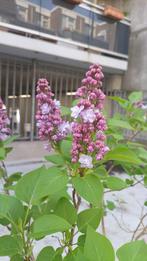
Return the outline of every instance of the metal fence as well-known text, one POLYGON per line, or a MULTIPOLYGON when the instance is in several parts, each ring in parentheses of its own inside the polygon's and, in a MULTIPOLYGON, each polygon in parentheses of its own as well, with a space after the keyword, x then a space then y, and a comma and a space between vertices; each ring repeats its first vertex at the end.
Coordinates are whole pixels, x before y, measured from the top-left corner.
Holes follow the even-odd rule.
POLYGON ((43 77, 47 78, 51 85, 56 99, 60 99, 62 104, 69 106, 71 105, 73 94, 79 84, 84 72, 85 71, 78 69, 64 66, 59 66, 52 64, 37 61, 33 60, 24 60, 16 58, 10 57, 12 56, 6 57, 0 56, 0 94, 2 98, 7 109, 11 124, 12 131, 14 134, 18 134, 20 139, 29 139, 33 140, 37 135, 35 124, 35 113, 36 109, 35 100, 35 91, 36 85, 38 78, 43 77))
MULTIPOLYGON (((3 55, 1 53, 0 58, 0 94, 2 98, 7 109, 11 124, 11 128, 13 133, 18 135, 19 139, 33 140, 37 138, 37 132, 35 120, 36 104, 35 105, 36 84, 38 79, 44 77, 49 81, 53 91, 56 99, 61 101, 61 104, 70 107, 76 90, 80 85, 81 80, 85 73, 85 69, 71 67, 63 65, 60 65, 32 60, 3 55)), ((103 84, 103 89, 104 93, 108 96, 118 96, 125 97, 125 92, 120 90, 111 90, 110 86, 108 86, 107 80, 109 79, 110 75, 105 72, 105 76, 103 84)), ((120 106, 113 101, 111 103, 110 100, 106 99, 106 110, 110 116, 117 112, 121 112, 120 106)))

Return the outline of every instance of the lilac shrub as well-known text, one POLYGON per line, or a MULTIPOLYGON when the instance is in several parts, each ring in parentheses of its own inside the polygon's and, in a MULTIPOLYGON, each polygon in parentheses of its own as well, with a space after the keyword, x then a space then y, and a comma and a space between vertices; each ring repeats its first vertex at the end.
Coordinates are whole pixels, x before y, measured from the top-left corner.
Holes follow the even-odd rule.
MULTIPOLYGON (((60 106, 60 102, 52 99, 54 95, 52 92, 48 82, 46 79, 39 79, 37 85, 37 94, 36 96, 38 108, 36 116, 38 131, 39 138, 42 140, 48 140, 51 145, 54 149, 57 142, 63 140, 69 132, 70 128, 70 127, 69 123, 64 121, 61 116, 60 106)), ((48 147, 48 144, 46 144, 45 147, 48 147)))
MULTIPOLYGON (((100 65, 91 65, 76 93, 76 98, 71 109, 61 107, 60 102, 56 100, 46 79, 39 79, 37 85, 37 108, 36 117, 39 139, 46 142, 45 146, 48 150, 52 148, 53 152, 46 156, 46 160, 53 164, 52 166, 42 166, 23 175, 18 172, 8 176, 4 167, 3 160, 11 148, 5 148, 10 131, 8 126, 9 121, 1 99, 0 103, 0 158, 2 165, 0 169, 0 178, 3 178, 4 190, 0 195, 0 225, 6 226, 9 231, 6 235, 0 237, 0 256, 9 256, 10 260, 23 261, 99 261, 115 261, 115 252, 109 240, 106 236, 105 221, 105 216, 109 211, 113 211, 116 202, 106 201, 105 193, 122 190, 143 182, 147 186, 147 148, 134 141, 139 133, 147 130, 146 118, 140 102, 144 99, 140 93, 132 93, 126 100, 119 97, 110 97, 115 101, 117 101, 125 112, 122 116, 118 114, 106 122, 103 111, 105 96, 101 89, 104 76, 100 65), (51 236, 50 240, 45 240, 49 244, 41 250, 37 257, 34 248, 37 240, 41 240, 47 236, 51 236), (114 175, 110 175, 116 166, 121 166, 128 175, 128 179, 114 175), (52 247, 52 234, 58 243, 58 248, 52 247), (125 137, 124 129, 130 130, 129 137, 125 137)), ((116 253, 119 261, 134 260, 146 261, 147 251, 147 246, 143 240, 130 242, 119 248, 116 253)), ((140 231, 140 226, 143 222, 144 215, 133 233, 132 240, 140 238, 146 233, 145 226, 140 231)))
POLYGON ((73 138, 71 154, 72 156, 72 162, 75 163, 79 162, 81 164, 81 168, 93 168, 93 160, 100 161, 109 150, 109 148, 105 144, 106 137, 104 132, 107 128, 106 120, 102 112, 105 96, 101 89, 102 85, 102 81, 104 76, 102 72, 102 67, 99 65, 91 65, 85 77, 82 81, 82 86, 77 90, 76 94, 77 98, 80 98, 76 106, 71 108, 71 115, 72 121, 70 123, 62 119, 61 114, 59 101, 54 100, 52 99, 54 95, 51 90, 46 79, 39 79, 37 86, 37 94, 36 98, 37 100, 38 108, 36 116, 38 129, 39 138, 42 140, 48 140, 54 149, 56 144, 56 143, 64 139, 71 132, 73 138))
POLYGON ((82 81, 82 86, 77 90, 76 95, 80 99, 77 104, 77 105, 71 108, 71 116, 74 120, 72 126, 73 141, 72 146, 72 163, 80 162, 82 167, 92 168, 93 166, 92 160, 96 159, 98 161, 104 157, 105 153, 109 151, 109 148, 105 144, 106 137, 104 132, 107 128, 106 120, 102 112, 105 96, 101 89, 103 77, 102 68, 100 65, 91 65, 85 77, 82 81))
POLYGON ((7 139, 11 134, 11 129, 9 128, 10 122, 9 117, 8 119, 6 108, 5 108, 2 100, 0 97, 0 141, 3 141, 7 139))

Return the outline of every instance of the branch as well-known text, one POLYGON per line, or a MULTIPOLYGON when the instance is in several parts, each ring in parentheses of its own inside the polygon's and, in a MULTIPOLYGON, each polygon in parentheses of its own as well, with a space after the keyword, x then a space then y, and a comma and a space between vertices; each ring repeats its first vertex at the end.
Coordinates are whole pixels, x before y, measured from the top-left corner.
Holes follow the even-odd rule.
POLYGON ((109 171, 107 171, 109 175, 111 172, 115 166, 115 165, 112 164, 108 170, 109 171))
MULTIPOLYGON (((76 195, 76 190, 74 189, 73 188, 72 197, 75 209, 78 211, 81 201, 81 197, 77 194, 76 195), (77 195, 77 199, 76 201, 76 197, 77 195)), ((74 231, 75 233, 76 224, 74 225, 73 226, 71 230, 71 233, 69 242, 68 247, 68 252, 71 252, 71 247, 72 249, 74 234, 75 234, 74 231)))
MULTIPOLYGON (((133 241, 138 230, 144 219, 145 218, 147 217, 147 213, 145 214, 144 214, 140 220, 140 221, 135 230, 132 236, 132 239, 131 240, 133 241)), ((141 233, 140 232, 140 234, 141 234, 141 233)), ((138 239, 138 236, 137 237, 138 239)))
POLYGON ((102 231, 103 235, 106 235, 106 231, 105 227, 104 216, 102 218, 102 231))
MULTIPOLYGON (((4 161, 1 161, 3 170, 4 170, 3 179, 5 183, 7 183, 8 177, 8 175, 5 163, 4 161)), ((5 188, 5 185, 4 188, 5 193, 9 195, 10 194, 8 189, 5 188)))
POLYGON ((131 135, 130 136, 129 138, 128 136, 127 142, 132 141, 141 131, 142 130, 138 130, 138 131, 134 133, 131 135))

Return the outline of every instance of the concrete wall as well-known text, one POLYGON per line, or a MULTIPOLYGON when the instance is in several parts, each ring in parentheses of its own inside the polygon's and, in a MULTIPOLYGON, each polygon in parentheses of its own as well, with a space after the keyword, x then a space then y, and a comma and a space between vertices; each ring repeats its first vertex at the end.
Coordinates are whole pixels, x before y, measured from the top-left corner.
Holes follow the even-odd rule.
POLYGON ((131 33, 130 43, 129 54, 129 60, 128 71, 126 74, 123 85, 125 90, 140 90, 144 91, 144 95, 146 98, 147 94, 147 1, 145 0, 130 0, 126 3, 128 10, 132 22, 131 33))

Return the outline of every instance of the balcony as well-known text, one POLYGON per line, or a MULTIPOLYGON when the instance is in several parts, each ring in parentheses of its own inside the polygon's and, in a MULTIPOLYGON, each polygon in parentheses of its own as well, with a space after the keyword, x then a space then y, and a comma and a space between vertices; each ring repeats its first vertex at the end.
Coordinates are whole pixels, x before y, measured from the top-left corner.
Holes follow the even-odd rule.
POLYGON ((83 1, 83 3, 77 6, 58 0, 44 0, 40 1, 36 0, 1 0, 0 11, 0 28, 4 27, 7 31, 23 35, 23 33, 29 34, 29 36, 50 40, 55 43, 60 41, 66 43, 74 45, 85 50, 90 49, 96 52, 104 54, 113 57, 119 57, 122 59, 126 60, 128 56, 128 49, 130 25, 129 21, 125 19, 121 21, 116 21, 105 16, 104 15, 103 9, 87 1, 83 1), (11 9, 9 7, 11 2, 11 9))

